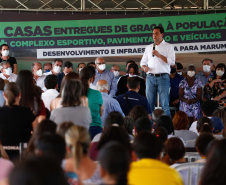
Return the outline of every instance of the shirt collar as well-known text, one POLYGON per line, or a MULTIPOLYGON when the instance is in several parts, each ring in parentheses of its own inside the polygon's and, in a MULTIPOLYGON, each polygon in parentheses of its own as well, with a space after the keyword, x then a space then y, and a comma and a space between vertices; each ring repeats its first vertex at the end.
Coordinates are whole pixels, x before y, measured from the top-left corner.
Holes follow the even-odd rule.
POLYGON ((161 45, 166 43, 164 39, 163 38, 162 43, 161 41, 159 45, 156 45, 157 47, 161 45))
MULTIPOLYGON (((211 72, 208 77, 209 77, 213 76, 213 72, 211 70, 211 72)), ((206 76, 202 70, 201 74, 202 76, 206 76)))

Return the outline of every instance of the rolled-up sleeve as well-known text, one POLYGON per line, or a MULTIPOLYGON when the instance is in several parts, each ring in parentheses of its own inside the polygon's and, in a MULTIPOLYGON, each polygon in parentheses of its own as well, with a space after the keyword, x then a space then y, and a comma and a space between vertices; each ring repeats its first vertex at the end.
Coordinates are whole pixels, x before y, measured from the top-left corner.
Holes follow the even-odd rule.
MULTIPOLYGON (((148 48, 150 47, 147 46, 144 53, 140 63, 141 68, 143 65, 148 66, 148 48)), ((150 50, 149 52, 151 52, 150 50)))
POLYGON ((168 45, 167 49, 168 47, 168 53, 166 57, 167 59, 167 64, 172 65, 176 64, 175 63, 175 53, 173 45, 168 45))

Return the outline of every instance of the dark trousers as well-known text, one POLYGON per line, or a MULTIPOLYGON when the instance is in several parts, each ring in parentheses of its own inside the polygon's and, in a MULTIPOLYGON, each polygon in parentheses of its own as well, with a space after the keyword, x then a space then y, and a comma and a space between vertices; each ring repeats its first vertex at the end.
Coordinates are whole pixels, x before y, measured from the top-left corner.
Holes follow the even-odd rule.
POLYGON ((92 140, 95 136, 96 135, 102 132, 102 128, 98 126, 90 126, 89 131, 91 139, 92 140))

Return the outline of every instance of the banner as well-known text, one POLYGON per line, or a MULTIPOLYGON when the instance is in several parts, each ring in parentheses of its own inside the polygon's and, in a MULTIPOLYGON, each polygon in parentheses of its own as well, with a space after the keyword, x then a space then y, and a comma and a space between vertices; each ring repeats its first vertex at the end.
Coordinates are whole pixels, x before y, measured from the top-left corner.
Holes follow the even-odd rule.
POLYGON ((37 50, 37 58, 53 58, 57 57, 70 58, 79 57, 104 56, 140 55, 142 55, 145 47, 153 42, 152 35, 152 31, 155 26, 162 26, 165 30, 164 39, 168 42, 174 45, 176 53, 198 52, 225 51, 226 39, 226 13, 218 13, 216 14, 194 15, 169 16, 138 18, 104 19, 81 20, 51 21, 0 22, 0 44, 6 43, 14 50, 37 50))

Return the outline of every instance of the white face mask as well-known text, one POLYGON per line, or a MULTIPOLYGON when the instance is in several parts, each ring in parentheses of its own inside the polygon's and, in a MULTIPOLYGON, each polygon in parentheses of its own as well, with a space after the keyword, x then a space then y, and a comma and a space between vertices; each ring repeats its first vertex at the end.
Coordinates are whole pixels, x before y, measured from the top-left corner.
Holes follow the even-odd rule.
POLYGON ((210 72, 210 70, 211 66, 207 65, 203 65, 203 71, 206 72, 210 72))
POLYGON ((106 68, 106 64, 100 64, 102 65, 98 65, 99 70, 104 71, 106 68))
POLYGON ((115 77, 119 76, 119 71, 113 71, 115 77))
POLYGON ((195 71, 188 71, 187 74, 189 77, 193 77, 195 75, 195 71))
POLYGON ((79 68, 79 74, 81 72, 83 68, 79 68))
POLYGON ((177 74, 182 75, 182 72, 177 72, 177 74))
POLYGON ((134 75, 129 74, 129 77, 135 77, 138 76, 134 74, 134 75))
POLYGON ((59 66, 54 66, 54 69, 53 69, 55 73, 60 73, 61 69, 61 67, 59 66))
POLYGON ((221 76, 219 77, 223 76, 224 72, 220 70, 217 70, 216 72, 217 76, 221 76))
POLYGON ((36 75, 40 77, 41 75, 42 77, 42 69, 39 69, 36 73, 36 75))
POLYGON ((2 53, 3 56, 8 56, 9 54, 9 50, 3 50, 2 53))
POLYGON ((9 68, 5 69, 5 74, 9 76, 12 74, 12 70, 10 66, 9 68))

